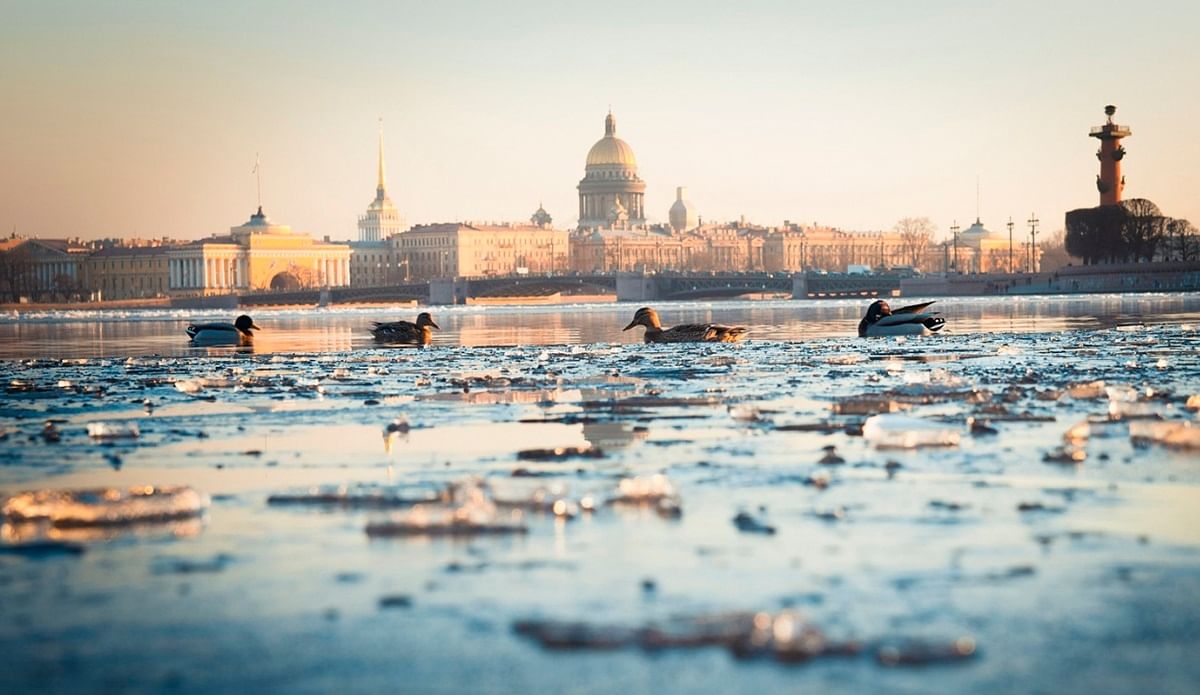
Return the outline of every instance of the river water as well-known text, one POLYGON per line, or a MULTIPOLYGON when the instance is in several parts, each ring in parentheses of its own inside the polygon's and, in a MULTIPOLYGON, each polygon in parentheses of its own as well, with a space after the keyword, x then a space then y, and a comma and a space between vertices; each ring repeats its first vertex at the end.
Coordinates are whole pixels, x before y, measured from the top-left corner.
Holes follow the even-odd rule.
POLYGON ((642 345, 639 329, 623 333, 634 305, 431 308, 442 329, 427 350, 376 347, 366 330, 371 320, 411 319, 417 308, 263 311, 253 316, 264 329, 252 349, 188 349, 182 328, 214 314, 179 312, 30 312, 0 317, 0 496, 36 491, 187 485, 212 501, 197 519, 48 527, 6 521, 0 532, 0 685, 4 692, 159 691, 516 691, 1191 692, 1200 675, 1200 462, 1189 398, 1200 394, 1200 294, 941 300, 945 334, 927 338, 862 340, 853 333, 865 301, 660 303, 665 324, 711 320, 750 326, 744 345, 642 345), (693 630, 744 613, 768 619, 770 639, 700 640, 693 630), (441 513, 459 513, 493 531, 444 537, 433 531, 441 513), (828 648, 785 652, 798 622, 828 648), (100 422, 111 432, 136 423, 137 437, 106 439, 88 436, 100 422), (647 636, 674 629, 692 637, 650 649, 647 636), (455 501, 413 505, 401 500, 438 494, 454 485, 455 501), (670 504, 629 499, 644 490, 668 491, 670 504), (538 504, 562 500, 562 515, 538 504))

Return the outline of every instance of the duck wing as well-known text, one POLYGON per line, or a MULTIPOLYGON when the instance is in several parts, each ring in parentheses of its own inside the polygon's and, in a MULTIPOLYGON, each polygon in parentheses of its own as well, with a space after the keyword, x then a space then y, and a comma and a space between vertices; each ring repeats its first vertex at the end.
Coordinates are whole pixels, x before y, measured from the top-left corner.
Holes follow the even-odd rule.
POLYGON ((406 321, 396 321, 394 322, 374 322, 371 331, 376 340, 388 342, 409 342, 417 340, 421 334, 421 329, 414 323, 406 321))
POLYGON ((926 308, 933 304, 936 300, 928 302, 906 306, 892 310, 892 314, 916 314, 923 313, 926 308))
POLYGON ((228 332, 234 335, 239 335, 240 331, 232 324, 227 323, 213 322, 215 323, 192 324, 188 325, 185 330, 188 336, 194 339, 200 332, 214 332, 219 334, 223 332, 228 332))
POLYGON ((944 319, 937 318, 937 312, 931 312, 927 313, 915 313, 893 314, 881 317, 874 325, 887 326, 915 323, 923 324, 927 321, 933 319, 944 322, 944 319))
POLYGON ((747 329, 741 327, 735 327, 718 324, 681 324, 665 330, 657 334, 655 342, 735 342, 741 338, 747 329))
POLYGON ((747 332, 746 327, 736 326, 730 326, 718 324, 711 324, 705 338, 706 341, 721 342, 737 342, 743 338, 747 332))

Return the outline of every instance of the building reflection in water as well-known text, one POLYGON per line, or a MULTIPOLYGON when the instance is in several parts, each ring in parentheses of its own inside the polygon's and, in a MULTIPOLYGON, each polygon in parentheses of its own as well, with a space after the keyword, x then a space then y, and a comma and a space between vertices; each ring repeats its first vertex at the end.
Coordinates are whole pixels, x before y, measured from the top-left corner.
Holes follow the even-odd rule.
MULTIPOLYGON (((1200 322, 1200 293, 1044 297, 938 298, 933 307, 948 319, 946 334, 964 334, 987 331, 1036 332, 1100 329, 1135 323, 1200 322)), ((172 312, 152 310, 95 316, 81 311, 34 313, 34 321, 24 315, 0 316, 0 358, 40 357, 63 358, 145 355, 183 356, 201 354, 189 346, 184 330, 190 321, 229 320, 230 316, 198 315, 183 318, 172 312)), ((613 304, 542 306, 435 307, 431 309, 442 330, 435 332, 431 350, 443 346, 485 346, 641 343, 640 331, 621 331, 640 304, 613 304)), ((872 299, 854 300, 654 302, 666 326, 683 323, 714 322, 748 326, 750 340, 790 341, 835 338, 856 339, 856 326, 872 299)), ((369 334, 372 320, 381 320, 396 313, 390 307, 255 311, 255 321, 265 329, 256 335, 253 353, 332 352, 379 347, 369 334)), ((894 306, 921 302, 925 297, 890 299, 894 306)))

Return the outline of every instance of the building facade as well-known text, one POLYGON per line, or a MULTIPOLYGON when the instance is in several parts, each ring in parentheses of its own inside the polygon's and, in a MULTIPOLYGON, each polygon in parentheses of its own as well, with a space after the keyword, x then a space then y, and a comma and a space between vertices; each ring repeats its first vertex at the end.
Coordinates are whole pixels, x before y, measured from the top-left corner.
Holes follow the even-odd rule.
POLYGON ((109 245, 97 250, 88 257, 85 264, 86 286, 92 298, 98 301, 149 298, 167 296, 170 288, 168 248, 160 245, 135 246, 131 245, 109 245))
POLYGON ((569 236, 568 231, 552 229, 547 225, 513 224, 447 223, 415 226, 403 234, 394 236, 389 240, 401 273, 414 282, 437 278, 501 276, 524 273, 541 273, 562 272, 568 268, 569 236))
POLYGON ((616 120, 610 111, 605 120, 605 135, 591 147, 587 155, 584 178, 578 183, 579 199, 579 228, 596 228, 616 226, 637 226, 645 223, 644 201, 645 183, 638 177, 636 159, 631 146, 623 140, 616 137, 616 120))
POLYGON ((36 301, 66 301, 79 299, 86 290, 84 282, 84 264, 92 249, 76 239, 52 239, 11 237, 0 248, 0 293, 6 294, 9 301, 18 301, 25 299, 36 301))
POLYGON ((288 290, 313 287, 333 287, 348 286, 350 282, 350 245, 315 240, 309 235, 292 231, 289 226, 276 224, 268 219, 260 207, 246 224, 231 228, 229 235, 200 240, 168 251, 169 292, 174 295, 223 294, 244 291, 288 290))

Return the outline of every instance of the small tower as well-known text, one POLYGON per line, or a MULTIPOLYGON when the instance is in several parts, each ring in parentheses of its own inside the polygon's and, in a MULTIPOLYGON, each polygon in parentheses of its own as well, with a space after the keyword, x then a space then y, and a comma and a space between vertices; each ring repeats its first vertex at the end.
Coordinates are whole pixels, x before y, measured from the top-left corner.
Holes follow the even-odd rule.
POLYGON ((678 233, 694 228, 698 225, 695 208, 687 197, 686 187, 677 187, 677 198, 669 210, 669 222, 674 231, 678 233))
POLYGON ((533 225, 544 228, 549 228, 553 220, 549 213, 545 210, 543 205, 539 202, 539 207, 531 217, 530 220, 533 225))
POLYGON ((1124 178, 1121 173, 1121 161, 1127 152, 1121 144, 1121 139, 1132 135, 1128 127, 1116 124, 1113 119, 1116 109, 1115 105, 1107 105, 1104 110, 1108 120, 1104 125, 1091 128, 1089 136, 1097 138, 1102 142, 1096 156, 1100 161, 1100 173, 1095 181, 1100 195, 1100 205, 1115 205, 1121 202, 1124 185, 1124 178))

